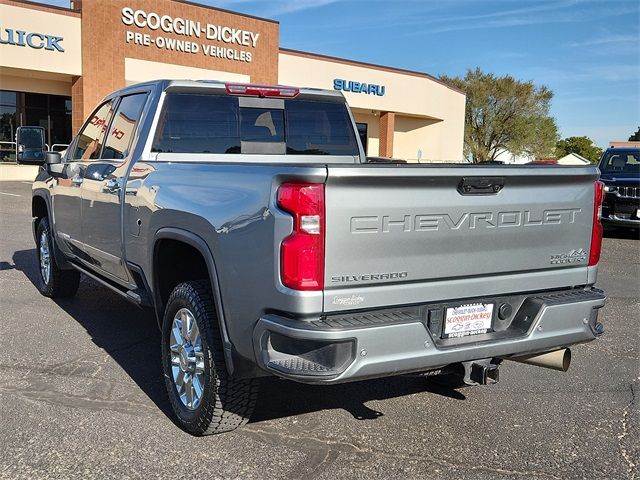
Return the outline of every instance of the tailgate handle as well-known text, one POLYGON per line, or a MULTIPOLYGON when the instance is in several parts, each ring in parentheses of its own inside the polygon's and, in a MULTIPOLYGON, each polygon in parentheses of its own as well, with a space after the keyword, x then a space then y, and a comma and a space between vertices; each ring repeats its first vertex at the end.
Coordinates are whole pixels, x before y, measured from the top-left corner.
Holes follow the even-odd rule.
POLYGON ((458 192, 463 195, 480 195, 497 194, 504 187, 505 177, 463 177, 458 186, 458 192))

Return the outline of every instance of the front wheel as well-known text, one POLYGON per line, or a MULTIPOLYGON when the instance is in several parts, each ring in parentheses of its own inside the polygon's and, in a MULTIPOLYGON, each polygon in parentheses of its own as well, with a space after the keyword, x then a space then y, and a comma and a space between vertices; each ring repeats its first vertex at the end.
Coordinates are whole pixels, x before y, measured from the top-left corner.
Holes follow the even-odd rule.
POLYGON ((44 217, 38 222, 37 229, 37 251, 40 274, 37 286, 40 292, 45 296, 53 298, 68 297, 74 296, 79 288, 80 274, 77 270, 64 270, 59 268, 54 253, 54 242, 49 223, 48 218, 44 217))
POLYGON ((207 281, 187 281, 176 286, 169 298, 163 319, 162 338, 162 361, 166 387, 172 408, 182 428, 193 435, 204 435, 221 433, 234 430, 248 421, 257 400, 258 384, 256 379, 235 379, 229 376, 225 364, 222 341, 218 326, 218 321, 209 285, 207 281))

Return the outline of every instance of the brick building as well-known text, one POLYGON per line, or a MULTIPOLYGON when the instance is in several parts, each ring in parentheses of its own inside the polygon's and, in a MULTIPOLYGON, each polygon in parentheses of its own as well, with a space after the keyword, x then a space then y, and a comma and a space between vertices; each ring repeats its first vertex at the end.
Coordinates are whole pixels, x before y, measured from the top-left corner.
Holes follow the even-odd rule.
POLYGON ((278 22, 178 0, 72 0, 69 8, 59 8, 21 0, 0 0, 0 141, 12 142, 16 126, 39 125, 45 127, 47 144, 66 144, 79 128, 85 117, 105 95, 126 85, 155 78, 208 79, 301 86, 341 90, 351 105, 367 155, 403 158, 412 161, 462 161, 465 95, 428 74, 280 48, 278 22))

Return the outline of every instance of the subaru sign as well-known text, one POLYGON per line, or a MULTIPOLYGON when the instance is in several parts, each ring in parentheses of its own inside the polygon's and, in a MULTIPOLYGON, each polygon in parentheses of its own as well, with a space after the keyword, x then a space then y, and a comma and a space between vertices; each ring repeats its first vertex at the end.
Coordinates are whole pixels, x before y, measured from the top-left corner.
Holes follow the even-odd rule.
POLYGON ((333 84, 334 90, 345 91, 343 92, 361 93, 380 96, 385 96, 385 86, 358 82, 349 80, 349 81, 342 79, 334 79, 333 84))

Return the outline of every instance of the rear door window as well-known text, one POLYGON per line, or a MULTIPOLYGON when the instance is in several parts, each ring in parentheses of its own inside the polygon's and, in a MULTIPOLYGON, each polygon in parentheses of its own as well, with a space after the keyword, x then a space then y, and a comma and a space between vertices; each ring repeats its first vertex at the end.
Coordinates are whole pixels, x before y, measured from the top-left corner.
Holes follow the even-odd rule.
POLYGON ((122 98, 113 119, 101 158, 117 160, 127 158, 135 130, 148 96, 146 93, 128 95, 122 98))
POLYGON ((200 153, 223 154, 249 153, 303 155, 328 155, 357 156, 359 152, 355 133, 345 104, 322 101, 290 100, 283 101, 284 108, 239 107, 238 97, 209 94, 167 94, 152 151, 162 153, 200 153))

